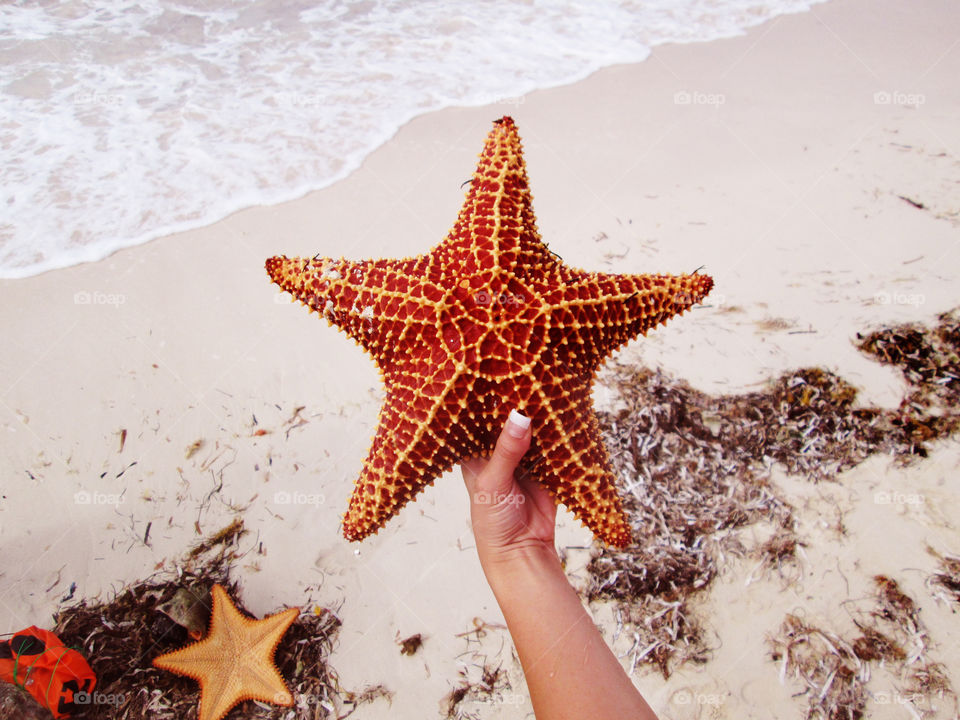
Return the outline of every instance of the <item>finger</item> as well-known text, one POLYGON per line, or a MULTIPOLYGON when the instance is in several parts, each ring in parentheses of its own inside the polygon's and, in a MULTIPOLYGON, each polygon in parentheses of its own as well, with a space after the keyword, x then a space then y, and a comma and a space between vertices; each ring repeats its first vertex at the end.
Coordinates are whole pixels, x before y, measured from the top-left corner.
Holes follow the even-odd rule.
POLYGON ((515 469, 523 456, 529 448, 531 439, 530 419, 515 410, 511 410, 510 415, 499 437, 491 457, 483 471, 477 478, 477 483, 480 488, 489 492, 508 493, 513 483, 515 469))

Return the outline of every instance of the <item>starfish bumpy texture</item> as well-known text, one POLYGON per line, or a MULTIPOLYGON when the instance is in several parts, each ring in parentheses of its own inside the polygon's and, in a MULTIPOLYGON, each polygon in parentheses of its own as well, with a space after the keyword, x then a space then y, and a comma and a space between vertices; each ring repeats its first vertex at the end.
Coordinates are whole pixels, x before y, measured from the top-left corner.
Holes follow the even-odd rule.
POLYGON ((209 633, 204 639, 176 651, 159 656, 153 660, 153 666, 198 680, 201 686, 199 720, 219 720, 237 704, 249 698, 283 706, 293 705, 293 698, 273 661, 276 646, 300 612, 295 607, 259 620, 253 620, 245 616, 234 606, 225 590, 219 585, 214 585, 212 593, 213 603, 209 633))
POLYGON ((544 486, 606 544, 624 547, 631 538, 591 402, 591 386, 598 368, 617 348, 703 299, 714 283, 705 275, 614 275, 570 269, 544 245, 537 230, 521 144, 513 119, 506 117, 494 122, 460 213, 448 237, 426 254, 409 259, 350 261, 344 259, 271 257, 266 263, 267 274, 284 290, 346 333, 374 357, 387 391, 376 432, 343 521, 343 533, 348 540, 359 540, 378 530, 426 486, 463 459, 489 455, 512 407, 532 418, 532 443, 520 469, 544 486))

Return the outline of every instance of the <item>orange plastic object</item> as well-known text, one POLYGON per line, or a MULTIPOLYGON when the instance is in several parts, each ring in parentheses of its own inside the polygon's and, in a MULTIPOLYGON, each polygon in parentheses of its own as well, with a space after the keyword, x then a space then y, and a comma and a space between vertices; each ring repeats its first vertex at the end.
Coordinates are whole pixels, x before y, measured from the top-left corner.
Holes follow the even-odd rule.
POLYGON ((0 643, 0 680, 12 683, 26 690, 44 707, 50 710, 54 718, 65 718, 89 703, 96 683, 96 676, 83 656, 75 650, 65 647, 56 634, 32 625, 0 643))

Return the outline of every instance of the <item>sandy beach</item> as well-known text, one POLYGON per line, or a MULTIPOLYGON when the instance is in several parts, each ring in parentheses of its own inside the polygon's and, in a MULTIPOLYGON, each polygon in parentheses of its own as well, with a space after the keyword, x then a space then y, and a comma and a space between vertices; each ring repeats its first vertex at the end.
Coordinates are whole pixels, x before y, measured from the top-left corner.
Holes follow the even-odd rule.
MULTIPOLYGON (((857 388, 857 407, 896 408, 908 388, 900 373, 856 349, 856 334, 909 322, 934 325, 938 315, 960 305, 960 10, 947 2, 831 0, 804 14, 779 17, 734 39, 660 47, 642 64, 607 68, 576 84, 476 108, 447 109, 412 121, 345 180, 294 202, 242 211, 210 227, 157 240, 92 263, 1 284, 0 455, 5 463, 0 505, 0 632, 48 625, 65 598, 103 598, 174 563, 197 541, 242 516, 247 531, 235 572, 247 610, 259 616, 290 606, 332 608, 343 623, 331 664, 348 690, 384 685, 393 695, 357 708, 356 719, 442 717, 445 698, 466 676, 475 682, 485 664, 502 667, 509 680, 493 698, 462 703, 461 717, 526 718, 533 713, 502 617, 476 558, 460 471, 446 474, 372 539, 350 545, 339 534, 339 522, 376 425, 382 390, 373 364, 356 345, 277 291, 262 269, 268 256, 403 257, 425 253, 449 231, 491 120, 511 114, 520 129, 543 240, 572 267, 616 273, 690 272, 701 266, 716 282, 707 303, 622 350, 618 362, 660 369, 710 395, 748 393, 799 367, 821 367, 857 388), (420 632, 425 644, 414 656, 401 655, 396 641, 420 632)), ((788 574, 760 569, 748 555, 724 554, 716 579, 691 605, 709 637, 707 662, 680 664, 667 680, 654 666, 638 663, 632 677, 661 718, 796 718, 808 711, 804 688, 773 659, 771 642, 789 613, 842 635, 855 631, 850 605, 869 606, 875 575, 891 577, 916 604, 928 643, 925 659, 941 664, 955 691, 960 685, 960 607, 929 584, 940 554, 960 555, 960 499, 956 487, 960 445, 947 438, 906 468, 878 453, 829 482, 813 483, 772 464, 769 481, 793 508, 802 547, 788 574)), ((867 681, 869 718, 913 718, 904 677, 887 664, 867 681)), ((583 588, 592 536, 568 514, 561 512, 558 539, 572 583, 583 588)), ((588 606, 629 669, 632 639, 618 630, 613 605, 598 600, 588 606)), ((772 532, 760 521, 735 531, 746 546, 772 532)), ((926 717, 957 717, 956 700, 946 693, 926 717)), ((598 387, 597 408, 617 408, 615 392, 598 387)))

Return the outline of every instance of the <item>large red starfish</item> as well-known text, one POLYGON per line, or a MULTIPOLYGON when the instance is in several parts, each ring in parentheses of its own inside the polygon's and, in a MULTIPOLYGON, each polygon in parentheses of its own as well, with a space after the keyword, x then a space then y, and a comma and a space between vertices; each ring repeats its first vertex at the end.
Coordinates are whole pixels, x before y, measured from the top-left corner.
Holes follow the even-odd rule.
POLYGON ((342 259, 273 257, 266 261, 267 273, 281 288, 340 328, 373 356, 387 390, 377 430, 343 520, 343 533, 348 540, 359 540, 378 530, 425 487, 464 458, 489 455, 511 407, 532 418, 532 445, 520 467, 544 486, 604 542, 619 547, 629 543, 630 535, 591 402, 591 384, 600 365, 617 348, 700 301, 712 289, 712 279, 704 275, 610 275, 569 268, 542 243, 536 225, 521 144, 512 118, 498 119, 487 140, 461 212, 447 238, 426 254, 411 259, 352 261, 342 259))

